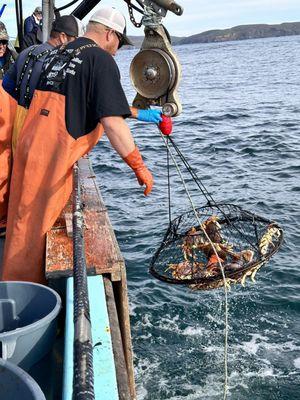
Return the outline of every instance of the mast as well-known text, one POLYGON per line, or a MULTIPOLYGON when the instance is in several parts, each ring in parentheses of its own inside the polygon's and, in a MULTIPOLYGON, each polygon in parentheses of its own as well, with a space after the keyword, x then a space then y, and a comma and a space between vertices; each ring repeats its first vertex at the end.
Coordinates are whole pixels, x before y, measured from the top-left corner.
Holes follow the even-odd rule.
POLYGON ((53 20, 54 18, 54 1, 56 0, 42 0, 42 4, 43 22, 43 29, 42 27, 43 35, 43 42, 46 42, 49 37, 53 20))
POLYGON ((19 45, 19 47, 22 48, 23 42, 23 23, 22 4, 22 0, 15 0, 15 6, 16 14, 17 26, 19 45))

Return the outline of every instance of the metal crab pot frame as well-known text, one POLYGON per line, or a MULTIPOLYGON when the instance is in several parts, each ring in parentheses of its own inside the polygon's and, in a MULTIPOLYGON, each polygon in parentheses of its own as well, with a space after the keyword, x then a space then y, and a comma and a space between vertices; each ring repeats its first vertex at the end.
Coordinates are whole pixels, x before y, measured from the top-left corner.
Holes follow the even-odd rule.
POLYGON ((220 269, 214 276, 203 276, 199 271, 199 264, 205 264, 207 260, 204 253, 196 248, 200 233, 199 220, 202 224, 210 218, 214 217, 218 220, 223 241, 228 247, 232 248, 232 252, 240 252, 249 249, 253 252, 253 259, 249 262, 243 264, 238 270, 232 271, 228 268, 229 264, 224 262, 223 266, 226 282, 240 282, 248 275, 254 273, 278 251, 283 239, 283 231, 275 222, 245 210, 235 204, 215 203, 196 208, 198 219, 193 210, 180 215, 171 222, 160 246, 151 260, 150 273, 155 277, 165 282, 175 284, 194 285, 198 289, 210 289, 224 285, 224 280, 220 269), (186 261, 191 269, 187 275, 179 278, 172 274, 172 266, 186 261), (189 258, 184 254, 183 247, 187 241, 192 244, 189 258), (192 228, 199 233, 190 234, 192 228))

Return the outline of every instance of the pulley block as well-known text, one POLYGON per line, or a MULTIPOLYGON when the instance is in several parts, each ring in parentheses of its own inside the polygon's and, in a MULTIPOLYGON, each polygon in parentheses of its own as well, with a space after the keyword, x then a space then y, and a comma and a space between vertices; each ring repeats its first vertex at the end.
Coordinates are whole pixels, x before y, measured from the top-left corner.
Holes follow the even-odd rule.
POLYGON ((137 94, 133 102, 133 106, 139 108, 147 108, 151 105, 162 106, 164 115, 171 116, 176 116, 180 114, 182 107, 179 99, 177 93, 181 72, 180 64, 171 46, 168 34, 162 24, 154 27, 145 26, 145 37, 140 50, 131 62, 130 73, 132 83, 137 92, 137 94))

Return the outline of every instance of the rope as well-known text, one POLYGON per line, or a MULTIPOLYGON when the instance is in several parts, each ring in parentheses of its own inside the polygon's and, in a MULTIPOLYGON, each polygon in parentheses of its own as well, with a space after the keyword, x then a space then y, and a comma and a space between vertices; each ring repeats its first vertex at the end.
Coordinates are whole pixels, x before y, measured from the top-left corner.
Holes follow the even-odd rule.
POLYGON ((192 178, 198 187, 209 204, 213 203, 215 206, 216 204, 214 200, 206 188, 198 177, 193 169, 189 164, 172 138, 171 137, 169 138, 174 148, 190 174, 192 178))
POLYGON ((230 225, 234 226, 235 230, 241 235, 254 250, 259 251, 258 245, 254 245, 241 231, 233 222, 229 220, 227 216, 215 201, 197 175, 177 146, 172 138, 170 137, 169 139, 178 155, 185 166, 187 170, 207 201, 208 206, 213 206, 217 208, 219 212, 223 215, 224 219, 228 222, 228 225, 230 225))
MULTIPOLYGON (((171 225, 172 218, 171 211, 171 193, 170 176, 170 156, 169 151, 167 146, 166 145, 167 157, 167 169, 168 175, 167 173, 168 191, 168 205, 169 221, 169 225, 171 225)), ((168 143, 168 139, 167 137, 167 141, 168 143)))
MULTIPOLYGON (((189 200, 198 223, 211 246, 213 251, 217 258, 219 267, 222 275, 224 286, 224 299, 225 303, 224 316, 224 322, 225 326, 224 331, 224 394, 223 399, 225 400, 227 399, 228 385, 228 299, 227 286, 226 279, 223 266, 213 242, 212 242, 199 218, 198 213, 188 189, 185 181, 179 166, 170 148, 168 141, 163 134, 159 130, 159 132, 172 159, 177 171, 178 175, 179 175, 189 200)), ((173 146, 173 141, 169 138, 171 142, 173 146)), ((190 168, 188 171, 190 172, 190 168)))

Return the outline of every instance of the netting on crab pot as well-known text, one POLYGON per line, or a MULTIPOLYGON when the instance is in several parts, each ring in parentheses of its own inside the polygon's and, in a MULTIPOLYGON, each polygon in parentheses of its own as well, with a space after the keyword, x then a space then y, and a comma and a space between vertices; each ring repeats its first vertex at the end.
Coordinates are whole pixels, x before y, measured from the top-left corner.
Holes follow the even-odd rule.
POLYGON ((282 240, 282 231, 276 223, 247 211, 235 205, 229 204, 219 204, 213 203, 187 212, 174 219, 170 224, 161 245, 155 254, 151 262, 150 271, 156 278, 170 283, 189 284, 195 289, 208 289, 218 287, 230 283, 242 283, 249 274, 253 277, 257 271, 278 249, 282 240), (220 261, 223 269, 224 277, 220 266, 220 261))

